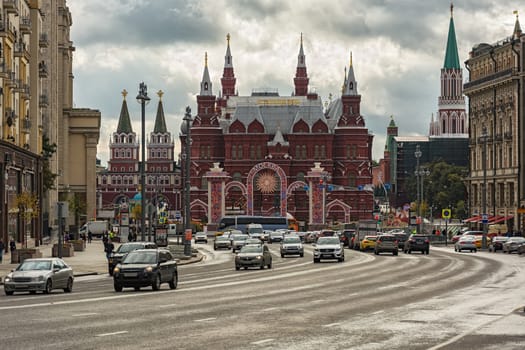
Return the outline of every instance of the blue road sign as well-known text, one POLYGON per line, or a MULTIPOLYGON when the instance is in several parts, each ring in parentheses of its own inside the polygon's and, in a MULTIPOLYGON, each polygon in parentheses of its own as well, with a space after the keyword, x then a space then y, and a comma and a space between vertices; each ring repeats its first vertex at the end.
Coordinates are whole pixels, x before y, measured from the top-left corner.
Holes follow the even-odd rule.
POLYGON ((488 215, 486 214, 482 214, 482 222, 483 224, 487 224, 488 222, 488 215))

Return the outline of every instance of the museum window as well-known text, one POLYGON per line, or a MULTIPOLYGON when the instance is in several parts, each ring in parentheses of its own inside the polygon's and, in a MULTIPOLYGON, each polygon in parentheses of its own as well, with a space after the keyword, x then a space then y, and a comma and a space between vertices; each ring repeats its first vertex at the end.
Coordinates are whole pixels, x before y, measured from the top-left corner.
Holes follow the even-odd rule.
POLYGON ((301 147, 300 145, 296 145, 295 150, 295 158, 298 159, 302 159, 301 157, 300 150, 301 152, 301 147))
POLYGON ((231 150, 231 159, 233 160, 237 159, 237 147, 236 145, 232 145, 231 150))
POLYGON ((315 145, 314 148, 314 159, 319 159, 319 145, 315 145))
POLYGON ((262 153, 261 146, 259 145, 257 145, 257 159, 261 159, 262 157, 262 153))
POLYGON ((242 180, 241 173, 237 172, 235 172, 232 176, 232 181, 242 182, 242 180))
POLYGON ((351 173, 352 174, 349 174, 348 178, 349 184, 347 184, 351 187, 356 187, 356 178, 355 174, 351 173))
POLYGON ((357 146, 355 145, 351 145, 351 158, 354 159, 357 157, 357 146))
POLYGON ((250 159, 253 160, 255 159, 255 147, 254 145, 250 145, 250 159))
POLYGON ((321 159, 325 159, 326 158, 326 154, 325 145, 321 145, 321 149, 320 153, 321 153, 320 155, 321 159))
POLYGON ((208 189, 208 182, 207 178, 203 177, 201 180, 201 189, 206 190, 208 189))
POLYGON ((351 157, 350 145, 345 145, 345 153, 346 159, 350 159, 351 157))
POLYGON ((302 172, 298 172, 300 173, 297 173, 296 177, 297 181, 301 181, 305 182, 305 174, 302 172))
POLYGON ((504 183, 500 183, 498 184, 499 200, 499 205, 500 207, 504 207, 505 205, 505 185, 504 183))
POLYGON ((302 159, 307 159, 307 147, 306 145, 302 145, 302 159))
POLYGON ((237 159, 243 159, 243 146, 241 145, 239 145, 238 150, 238 155, 237 159))
POLYGON ((511 207, 515 205, 514 194, 515 193, 514 188, 514 182, 513 184, 512 182, 508 184, 509 202, 509 206, 511 207))

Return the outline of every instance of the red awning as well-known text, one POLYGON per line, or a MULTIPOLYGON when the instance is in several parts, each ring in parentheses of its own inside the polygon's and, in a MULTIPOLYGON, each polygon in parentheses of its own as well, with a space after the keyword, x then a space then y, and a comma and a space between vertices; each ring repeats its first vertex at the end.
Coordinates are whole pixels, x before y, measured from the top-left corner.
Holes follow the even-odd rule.
POLYGON ((489 221, 489 224, 493 224, 498 223, 505 221, 506 221, 513 218, 513 215, 508 215, 510 216, 498 216, 494 217, 494 219, 489 221))
POLYGON ((466 223, 471 222, 478 222, 483 217, 479 216, 474 216, 472 217, 464 220, 462 221, 466 223))

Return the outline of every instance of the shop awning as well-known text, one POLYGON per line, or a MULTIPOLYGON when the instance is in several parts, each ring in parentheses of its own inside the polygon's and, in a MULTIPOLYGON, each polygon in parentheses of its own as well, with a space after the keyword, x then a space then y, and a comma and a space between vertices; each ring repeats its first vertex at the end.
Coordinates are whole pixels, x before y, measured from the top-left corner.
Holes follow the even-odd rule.
POLYGON ((483 218, 480 216, 474 216, 472 217, 471 217, 462 221, 465 223, 473 222, 477 222, 483 218))
POLYGON ((508 215, 510 216, 496 216, 491 220, 489 220, 489 224, 493 224, 498 223, 505 221, 506 221, 513 218, 513 215, 508 215))

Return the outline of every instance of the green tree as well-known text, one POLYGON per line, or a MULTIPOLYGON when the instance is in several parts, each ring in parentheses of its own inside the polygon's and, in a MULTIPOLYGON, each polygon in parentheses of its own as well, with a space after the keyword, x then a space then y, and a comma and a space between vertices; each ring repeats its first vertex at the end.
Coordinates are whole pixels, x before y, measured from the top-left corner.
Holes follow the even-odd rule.
MULTIPOLYGON (((438 216, 442 209, 447 208, 452 209, 452 217, 459 219, 465 218, 467 214, 466 202, 467 198, 467 191, 464 183, 464 179, 468 172, 467 168, 449 164, 443 161, 438 161, 427 164, 420 165, 430 170, 430 175, 421 177, 424 181, 423 192, 423 202, 421 208, 425 216, 430 215, 428 211, 431 205, 433 208, 432 215, 438 216)), ((412 175, 407 181, 406 189, 408 193, 413 194, 413 201, 416 202, 417 187, 416 189, 417 180, 415 175, 412 175)))
POLYGON ((50 160, 55 152, 56 154, 57 145, 54 143, 49 143, 49 138, 44 135, 43 138, 43 147, 42 151, 43 165, 43 192, 46 193, 51 189, 55 189, 55 181, 58 174, 53 173, 50 166, 50 160))
POLYGON ((75 228, 76 226, 75 235, 75 239, 78 239, 78 229, 80 225, 80 217, 83 213, 85 215, 87 205, 85 199, 83 195, 79 193, 74 193, 73 196, 68 199, 68 204, 70 212, 72 212, 74 216, 75 228))

